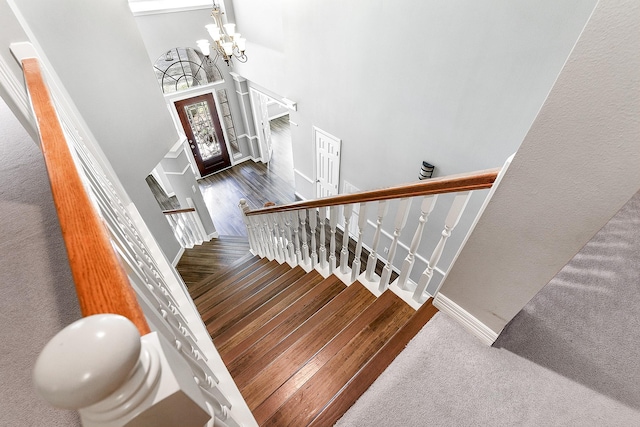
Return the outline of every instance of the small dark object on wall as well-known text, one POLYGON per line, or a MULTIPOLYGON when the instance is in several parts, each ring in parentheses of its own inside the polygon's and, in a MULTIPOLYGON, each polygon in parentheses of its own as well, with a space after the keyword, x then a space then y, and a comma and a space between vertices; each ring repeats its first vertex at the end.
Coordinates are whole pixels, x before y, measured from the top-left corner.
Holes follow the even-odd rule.
POLYGON ((419 175, 419 179, 422 180, 427 179, 432 177, 433 173, 435 167, 425 161, 423 161, 421 167, 421 169, 419 175))

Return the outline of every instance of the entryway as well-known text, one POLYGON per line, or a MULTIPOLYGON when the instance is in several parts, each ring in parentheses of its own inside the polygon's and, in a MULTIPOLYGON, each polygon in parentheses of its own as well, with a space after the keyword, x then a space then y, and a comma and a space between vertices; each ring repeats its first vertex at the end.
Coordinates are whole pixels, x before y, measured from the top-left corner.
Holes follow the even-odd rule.
POLYGON ((231 166, 230 157, 226 146, 213 96, 210 92, 202 95, 178 101, 175 104, 181 123, 201 176, 206 176, 231 166))

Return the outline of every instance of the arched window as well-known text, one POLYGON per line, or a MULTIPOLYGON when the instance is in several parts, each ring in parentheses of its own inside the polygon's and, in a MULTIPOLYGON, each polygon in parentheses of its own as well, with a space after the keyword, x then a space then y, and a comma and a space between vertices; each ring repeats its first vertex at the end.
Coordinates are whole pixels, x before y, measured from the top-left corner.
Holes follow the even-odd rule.
POLYGON ((222 80, 222 75, 217 67, 211 60, 192 48, 175 48, 168 51, 162 56, 155 61, 154 68, 158 81, 164 93, 170 93, 184 90, 196 86, 204 85, 222 80))

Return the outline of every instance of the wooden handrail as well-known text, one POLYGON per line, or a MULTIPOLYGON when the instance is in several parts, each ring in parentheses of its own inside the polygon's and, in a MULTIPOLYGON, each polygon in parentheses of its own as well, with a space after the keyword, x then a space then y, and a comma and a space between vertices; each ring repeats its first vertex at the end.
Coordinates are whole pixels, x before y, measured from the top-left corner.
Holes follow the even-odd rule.
POLYGON ((297 202, 285 205, 263 208, 245 212, 246 216, 304 209, 332 206, 400 198, 466 191, 491 188, 501 168, 496 168, 470 173, 452 175, 404 185, 375 190, 364 191, 356 193, 340 195, 306 201, 297 202))
POLYGON ((167 215, 171 215, 176 214, 190 212, 195 212, 196 210, 195 208, 191 207, 189 208, 184 208, 180 209, 168 210, 163 211, 163 214, 167 215))
POLYGON ((124 270, 111 245, 109 237, 101 219, 96 212, 86 192, 75 165, 54 106, 39 66, 38 59, 30 58, 22 61, 23 70, 28 91, 37 123, 44 158, 50 181, 54 203, 56 207, 82 314, 88 316, 95 314, 110 313, 119 314, 126 317, 134 323, 142 336, 150 332, 148 325, 124 270))

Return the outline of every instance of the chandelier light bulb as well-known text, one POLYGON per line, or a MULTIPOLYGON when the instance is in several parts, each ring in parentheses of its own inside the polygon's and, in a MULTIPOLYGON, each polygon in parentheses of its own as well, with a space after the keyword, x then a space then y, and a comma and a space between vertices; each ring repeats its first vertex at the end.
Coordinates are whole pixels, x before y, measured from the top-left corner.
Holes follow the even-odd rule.
POLYGON ((209 41, 205 39, 200 39, 202 40, 197 40, 196 43, 198 47, 201 51, 203 55, 208 56, 210 55, 210 43, 209 41))
POLYGON ((236 44, 238 48, 241 52, 243 52, 245 51, 246 43, 246 39, 244 38, 239 38, 236 40, 236 44))
POLYGON ((225 31, 228 36, 233 36, 234 33, 235 35, 235 29, 236 25, 232 23, 228 23, 223 25, 225 31))
POLYGON ((223 42, 223 48, 224 52, 227 56, 231 56, 233 53, 233 43, 229 42, 225 42, 224 44, 223 42))

